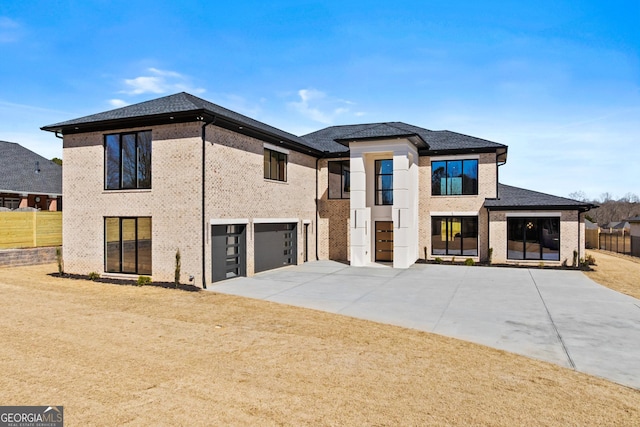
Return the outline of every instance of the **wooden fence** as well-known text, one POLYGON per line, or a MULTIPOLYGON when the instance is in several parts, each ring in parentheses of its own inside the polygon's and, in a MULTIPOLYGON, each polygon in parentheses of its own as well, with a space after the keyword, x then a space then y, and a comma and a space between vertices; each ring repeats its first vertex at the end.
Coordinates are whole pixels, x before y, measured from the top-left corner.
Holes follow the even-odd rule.
POLYGON ((62 245, 62 212, 35 211, 33 212, 0 212, 0 249, 26 248, 56 246, 62 245))

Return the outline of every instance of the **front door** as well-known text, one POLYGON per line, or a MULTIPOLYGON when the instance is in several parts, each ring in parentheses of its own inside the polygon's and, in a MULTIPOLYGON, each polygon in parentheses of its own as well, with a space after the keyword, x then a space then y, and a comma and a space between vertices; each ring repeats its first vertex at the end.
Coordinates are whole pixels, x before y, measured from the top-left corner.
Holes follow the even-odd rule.
POLYGON ((393 262, 393 221, 375 221, 375 261, 393 262))

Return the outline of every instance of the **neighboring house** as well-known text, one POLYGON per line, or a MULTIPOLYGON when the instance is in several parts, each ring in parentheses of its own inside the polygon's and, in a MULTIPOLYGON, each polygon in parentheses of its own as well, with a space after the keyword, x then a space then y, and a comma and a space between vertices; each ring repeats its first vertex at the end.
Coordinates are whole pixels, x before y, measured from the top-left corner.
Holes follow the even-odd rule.
POLYGON ((498 184, 498 170, 507 160, 507 147, 501 144, 448 131, 433 131, 399 122, 336 126, 298 137, 186 93, 181 93, 41 128, 64 136, 64 184, 65 188, 64 247, 65 269, 77 273, 97 272, 153 275, 154 280, 173 281, 176 250, 181 250, 183 276, 193 275, 201 285, 313 259, 347 260, 355 267, 381 262, 405 269, 421 258, 487 261, 491 247, 493 262, 531 265, 571 263, 574 250, 584 256, 584 214, 591 204, 498 184))
POLYGON ((0 141, 0 207, 14 209, 31 207, 35 209, 56 211, 62 209, 62 167, 55 163, 23 147, 16 143, 0 141))

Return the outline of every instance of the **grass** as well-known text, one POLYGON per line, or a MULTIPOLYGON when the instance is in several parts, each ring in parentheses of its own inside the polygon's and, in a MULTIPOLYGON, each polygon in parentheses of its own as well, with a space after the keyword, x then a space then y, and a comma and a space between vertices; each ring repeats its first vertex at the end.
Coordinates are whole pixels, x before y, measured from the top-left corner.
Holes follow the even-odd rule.
POLYGON ((640 392, 558 366, 490 348, 432 334, 300 308, 208 292, 190 292, 154 287, 121 286, 88 281, 56 278, 46 275, 56 270, 54 265, 0 269, 0 300, 3 306, 0 317, 0 405, 64 405, 67 425, 487 425, 498 426, 529 425, 640 425, 640 392))
POLYGON ((610 252, 595 250, 587 250, 587 254, 591 254, 596 259, 596 265, 591 267, 593 271, 584 272, 585 274, 593 280, 605 286, 617 291, 634 297, 640 300, 640 258, 623 255, 610 252))

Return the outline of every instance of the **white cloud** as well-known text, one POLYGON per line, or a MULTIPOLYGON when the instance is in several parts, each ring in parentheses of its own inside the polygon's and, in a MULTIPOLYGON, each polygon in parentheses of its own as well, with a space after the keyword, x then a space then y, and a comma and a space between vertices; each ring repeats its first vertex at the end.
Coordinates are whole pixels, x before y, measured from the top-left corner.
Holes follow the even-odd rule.
POLYGON ((124 83, 127 88, 119 92, 130 95, 137 95, 149 93, 158 94, 164 94, 183 91, 198 94, 205 92, 205 89, 192 86, 190 77, 174 71, 157 69, 152 67, 146 70, 148 74, 130 79, 125 79, 124 83))
MULTIPOLYGON (((320 123, 327 125, 332 124, 340 116, 351 113, 349 106, 355 104, 354 102, 330 97, 324 92, 312 88, 310 89, 300 89, 297 93, 301 101, 293 102, 289 102, 288 106, 292 108, 303 116, 320 123)), ((360 113, 362 116, 364 113, 360 113)))
POLYGON ((0 16, 0 43, 9 43, 14 42, 18 40, 22 32, 20 24, 13 20, 9 18, 0 16))
POLYGON ((125 101, 120 99, 111 99, 107 102, 112 106, 118 108, 123 107, 128 105, 130 104, 125 101))

